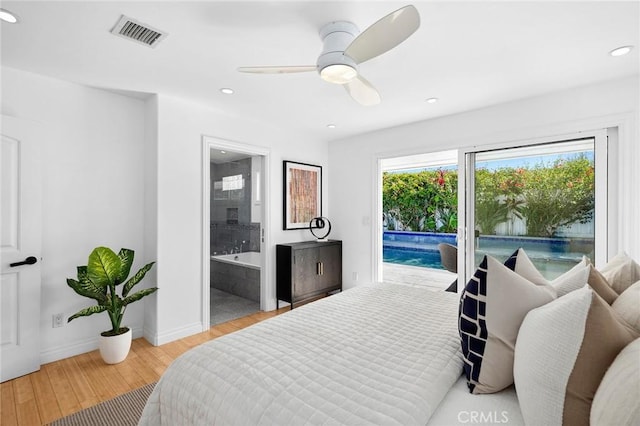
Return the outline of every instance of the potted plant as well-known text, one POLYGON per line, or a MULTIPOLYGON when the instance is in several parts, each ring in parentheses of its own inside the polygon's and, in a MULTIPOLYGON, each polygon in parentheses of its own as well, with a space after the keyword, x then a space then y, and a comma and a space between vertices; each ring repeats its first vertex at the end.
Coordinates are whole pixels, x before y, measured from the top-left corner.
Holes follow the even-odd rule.
POLYGON ((123 361, 128 354, 131 343, 131 329, 121 326, 123 316, 128 305, 158 290, 156 287, 144 289, 134 293, 130 294, 134 286, 138 284, 152 267, 155 262, 151 262, 143 267, 130 278, 128 278, 134 257, 134 251, 122 248, 118 254, 105 247, 96 247, 89 256, 87 266, 77 266, 77 280, 67 278, 67 283, 76 293, 95 300, 97 304, 81 310, 69 317, 68 322, 80 317, 87 316, 106 311, 111 321, 112 329, 101 333, 99 344, 100 353, 104 361, 109 364, 114 364, 123 361), (116 294, 116 287, 122 285, 121 295, 116 294))

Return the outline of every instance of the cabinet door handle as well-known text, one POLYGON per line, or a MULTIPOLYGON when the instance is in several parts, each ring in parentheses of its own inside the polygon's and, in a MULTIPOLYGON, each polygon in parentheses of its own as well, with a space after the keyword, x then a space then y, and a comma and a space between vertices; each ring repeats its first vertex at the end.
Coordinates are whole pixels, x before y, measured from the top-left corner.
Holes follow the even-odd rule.
POLYGON ((321 274, 319 275, 324 275, 324 266, 323 262, 320 262, 320 268, 321 274))
POLYGON ((316 264, 316 275, 320 275, 321 273, 320 266, 321 268, 321 264, 322 263, 318 262, 316 264))

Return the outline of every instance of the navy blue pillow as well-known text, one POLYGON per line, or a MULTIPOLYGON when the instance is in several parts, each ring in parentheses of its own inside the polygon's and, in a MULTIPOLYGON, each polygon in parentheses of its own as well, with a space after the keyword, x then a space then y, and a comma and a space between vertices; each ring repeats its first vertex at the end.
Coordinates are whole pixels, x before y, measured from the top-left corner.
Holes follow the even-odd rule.
POLYGON ((475 388, 474 382, 478 382, 482 363, 482 355, 484 354, 485 346, 488 335, 485 318, 486 316, 486 304, 483 300, 487 293, 486 279, 487 261, 487 256, 485 256, 480 264, 473 277, 467 284, 463 290, 461 295, 459 307, 459 332, 461 339, 462 350, 465 360, 463 367, 467 378, 467 382, 470 392, 473 392, 475 388))
POLYGON ((520 324, 529 310, 549 302, 555 298, 555 292, 541 277, 523 250, 519 249, 503 264, 489 256, 485 256, 473 276, 466 285, 461 294, 459 306, 459 332, 464 363, 463 367, 469 389, 471 393, 490 393, 499 391, 513 383, 513 349, 520 324), (492 348, 491 352, 492 360, 486 367, 482 364, 489 344, 492 348), (540 284, 530 279, 535 278, 540 284))

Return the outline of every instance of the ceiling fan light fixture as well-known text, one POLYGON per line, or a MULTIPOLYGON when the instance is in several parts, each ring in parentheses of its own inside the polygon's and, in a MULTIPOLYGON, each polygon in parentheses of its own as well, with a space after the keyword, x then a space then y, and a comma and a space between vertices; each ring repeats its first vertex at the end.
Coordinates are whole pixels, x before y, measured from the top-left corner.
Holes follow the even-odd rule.
POLYGON ((396 47, 414 33, 420 27, 420 16, 414 5, 408 5, 385 16, 368 27, 364 32, 360 32, 357 26, 349 21, 332 21, 320 28, 319 34, 323 44, 322 50, 316 61, 316 66, 277 66, 239 67, 238 71, 246 73, 271 74, 317 71, 322 79, 331 83, 342 85, 350 96, 362 106, 371 106, 378 105, 381 101, 380 95, 373 85, 359 73, 359 64, 381 55, 396 47))
POLYGON ((0 9, 0 20, 1 20, 8 23, 16 23, 19 21, 18 16, 8 10, 1 8, 0 9))
POLYGON ((336 84, 345 84, 356 78, 358 74, 357 70, 353 67, 349 65, 343 64, 333 64, 325 67, 320 71, 320 75, 322 79, 328 82, 336 84))

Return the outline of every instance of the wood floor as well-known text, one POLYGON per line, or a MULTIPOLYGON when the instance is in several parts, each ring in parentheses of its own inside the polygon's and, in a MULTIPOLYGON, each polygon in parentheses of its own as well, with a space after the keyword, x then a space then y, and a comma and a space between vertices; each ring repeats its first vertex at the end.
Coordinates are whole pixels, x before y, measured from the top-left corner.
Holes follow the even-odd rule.
POLYGON ((181 354, 193 347, 210 340, 235 331, 287 311, 290 308, 283 308, 278 311, 262 312, 224 323, 213 327, 208 331, 160 346, 154 347, 142 338, 133 340, 130 353, 124 362, 114 365, 108 365, 103 362, 97 350, 41 366, 40 371, 2 383, 0 389, 0 424, 4 426, 17 425, 42 425, 110 399, 158 380, 170 363, 181 354))

